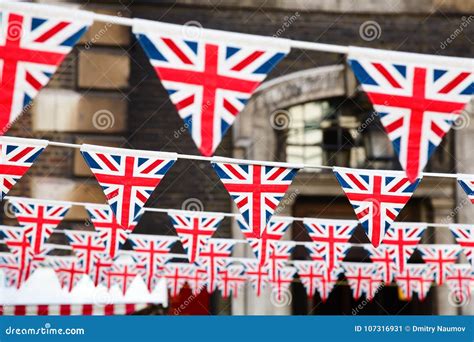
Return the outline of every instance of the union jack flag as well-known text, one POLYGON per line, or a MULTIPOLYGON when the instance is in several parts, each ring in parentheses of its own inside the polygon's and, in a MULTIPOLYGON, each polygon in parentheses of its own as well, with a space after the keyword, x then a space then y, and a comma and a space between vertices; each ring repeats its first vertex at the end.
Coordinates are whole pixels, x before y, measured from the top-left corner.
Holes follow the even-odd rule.
POLYGON ((324 262, 317 261, 297 260, 293 260, 293 264, 297 271, 300 280, 307 292, 308 298, 312 298, 314 295, 317 288, 319 278, 326 266, 324 262))
POLYGON ((112 286, 117 285, 121 290, 124 296, 125 295, 131 284, 138 274, 135 264, 121 263, 114 263, 110 269, 105 272, 106 282, 106 286, 109 290, 112 286))
POLYGON ((119 250, 126 241, 132 230, 119 225, 111 208, 106 205, 86 205, 85 208, 95 229, 98 233, 106 247, 106 251, 113 260, 116 257, 119 250))
MULTIPOLYGON (((319 245, 311 241, 312 242, 306 242, 304 245, 312 261, 323 262, 326 268, 328 268, 328 263, 326 257, 319 253, 321 249, 319 245)), ((332 268, 337 268, 344 259, 348 251, 351 247, 351 243, 344 244, 340 243, 342 244, 338 244, 338 255, 334 263, 335 266, 332 268)))
POLYGON ((22 265, 20 260, 18 256, 12 253, 8 252, 0 252, 0 270, 3 270, 4 273, 5 283, 7 287, 14 287, 18 289, 26 282, 27 278, 26 266, 22 265))
POLYGON ((359 300, 365 292, 366 296, 370 291, 370 284, 372 280, 373 275, 375 271, 375 266, 373 263, 353 262, 345 262, 341 265, 344 271, 345 276, 350 287, 351 288, 354 300, 359 300))
MULTIPOLYGON (((281 239, 294 220, 287 218, 273 217, 269 222, 260 237, 254 237, 253 232, 249 227, 243 218, 240 215, 237 220, 240 228, 247 240, 255 255, 261 264, 265 264, 269 259, 271 253, 275 251, 277 242, 281 239)), ((292 248, 286 251, 288 256, 292 248)))
POLYGON ((91 23, 90 15, 87 17, 85 12, 70 9, 60 9, 34 4, 9 4, 3 3, 0 12, 0 22, 1 28, 0 45, 0 130, 3 135, 10 127, 15 120, 31 102, 42 87, 46 85, 65 57, 71 50, 74 45, 85 32, 91 23))
POLYGON ((416 293, 419 299, 422 301, 425 299, 428 292, 431 287, 433 280, 433 274, 427 269, 425 264, 407 264, 404 270, 397 273, 395 277, 395 281, 398 287, 401 291, 405 299, 409 301, 413 298, 413 294, 416 293))
POLYGON ((474 225, 453 224, 449 226, 451 231, 455 237, 456 241, 461 247, 468 260, 474 269, 474 225))
POLYGON ((433 273, 434 279, 439 286, 443 285, 449 270, 448 267, 456 262, 461 251, 460 246, 456 245, 443 244, 431 245, 428 244, 418 245, 417 249, 421 254, 423 259, 429 268, 433 273))
POLYGON ((181 213, 170 211, 168 214, 172 221, 174 227, 187 254, 189 263, 194 263, 197 259, 201 250, 207 243, 219 226, 224 217, 223 215, 204 213, 191 212, 181 213))
POLYGON ((171 298, 177 298, 182 288, 186 285, 193 274, 192 270, 196 267, 194 265, 186 263, 174 262, 168 262, 163 266, 162 275, 166 282, 167 288, 169 289, 171 298))
POLYGON ((292 296, 290 290, 290 288, 297 270, 295 267, 285 266, 278 269, 274 276, 270 276, 270 284, 272 287, 271 298, 273 298, 275 305, 280 306, 286 305, 290 303, 292 296))
POLYGON ((379 291, 383 288, 384 284, 383 273, 382 273, 380 268, 377 268, 377 266, 375 266, 372 273, 370 274, 370 278, 368 281, 368 292, 366 293, 366 297, 368 301, 371 301, 379 291))
POLYGON ((74 252, 77 257, 82 268, 86 274, 91 275, 96 259, 102 257, 106 254, 106 248, 104 243, 99 233, 94 231, 74 231, 65 231, 65 234, 74 252))
MULTIPOLYGON (((201 292, 206 289, 206 288, 210 282, 217 284, 217 278, 213 278, 212 280, 209 280, 209 272, 207 268, 194 264, 190 264, 191 268, 190 269, 190 274, 188 278, 187 282, 193 294, 197 295, 201 292)), ((209 294, 213 290, 208 290, 209 294)), ((216 273, 213 277, 218 275, 216 273)))
POLYGON ((2 234, 3 239, 13 255, 7 260, 11 265, 8 275, 10 279, 10 283, 14 283, 18 288, 27 280, 28 276, 27 270, 34 255, 32 252, 31 245, 25 233, 25 229, 17 227, 0 226, 0 231, 2 234))
POLYGON ((81 152, 86 162, 102 188, 109 204, 117 220, 118 224, 127 229, 132 230, 136 225, 143 212, 143 207, 150 196, 166 173, 176 161, 176 154, 170 153, 122 149, 88 145, 82 145, 81 152))
POLYGON ((354 230, 358 223, 357 221, 325 219, 317 219, 305 218, 303 223, 309 235, 313 242, 310 248, 312 253, 315 253, 323 257, 326 263, 326 267, 330 270, 338 266, 340 260, 341 260, 345 257, 347 250, 350 246, 348 242, 351 237, 354 230))
POLYGON ((240 259, 245 268, 245 273, 249 282, 256 293, 257 297, 261 295, 265 289, 268 282, 269 282, 270 272, 268 265, 262 265, 258 260, 254 259, 240 259))
POLYGON ((321 300, 324 304, 326 302, 335 285, 338 280, 338 276, 341 272, 340 268, 333 268, 332 270, 328 270, 323 262, 323 266, 319 268, 321 272, 317 276, 316 283, 316 288, 321 298, 321 300))
POLYGON ((381 121, 392 143, 402 165, 410 181, 416 181, 430 157, 445 135, 449 130, 474 93, 474 83, 472 63, 471 59, 456 58, 389 51, 350 47, 348 59, 355 75, 362 85, 374 107, 381 117, 381 121))
POLYGON ((334 172, 336 177, 353 207, 359 221, 365 230, 372 244, 377 247, 383 239, 386 232, 410 198, 420 182, 420 178, 411 183, 402 172, 392 171, 368 170, 358 170, 342 168, 334 168, 334 172))
POLYGON ((241 265, 230 265, 225 268, 219 271, 218 276, 217 283, 217 287, 220 291, 223 298, 229 298, 231 293, 235 299, 244 286, 247 281, 247 278, 245 274, 245 268, 241 265))
POLYGON ((207 291, 210 293, 216 290, 218 274, 226 265, 227 259, 231 256, 232 250, 236 242, 235 240, 229 239, 218 239, 214 238, 209 240, 205 247, 201 251, 196 263, 207 271, 207 291))
POLYGON ((269 272, 269 277, 275 279, 276 277, 276 273, 280 269, 286 265, 295 246, 295 241, 273 241, 269 246, 269 250, 268 259, 265 264, 268 266, 269 272))
POLYGON ((72 290, 82 278, 85 274, 84 268, 82 267, 82 263, 74 256, 50 256, 45 260, 48 264, 55 272, 62 288, 67 290, 67 291, 71 292, 72 290))
POLYGON ((33 256, 39 253, 44 249, 44 242, 50 237, 54 230, 61 222, 67 213, 71 206, 67 204, 59 204, 53 201, 49 202, 45 200, 38 200, 23 198, 10 198, 9 200, 13 207, 15 215, 20 225, 24 227, 24 231, 31 244, 33 256))
POLYGON ((394 249, 389 248, 383 244, 376 248, 372 245, 364 245, 364 248, 369 252, 370 258, 375 266, 377 272, 382 278, 385 284, 391 283, 395 275, 397 268, 395 261, 395 253, 394 249))
POLYGON ((7 137, 0 137, 0 200, 2 200, 8 192, 27 171, 42 152, 49 142, 45 140, 26 139, 7 137))
POLYGON ((212 30, 200 29, 200 37, 192 38, 183 34, 183 27, 179 25, 136 21, 133 28, 138 40, 148 56, 152 65, 198 147, 203 155, 211 156, 228 130, 255 90, 273 68, 289 51, 288 45, 274 39, 212 30))
POLYGON ((467 303, 471 300, 471 289, 474 282, 473 275, 473 271, 471 265, 467 264, 454 264, 448 266, 448 273, 446 277, 446 282, 449 289, 456 302, 460 304, 467 303))
POLYGON ((388 249, 393 251, 395 264, 398 272, 403 272, 406 264, 416 248, 427 226, 425 223, 410 223, 404 222, 402 223, 393 223, 390 229, 388 229, 383 241, 383 245, 388 249))
MULTIPOLYGON (((248 226, 252 231, 253 238, 260 238, 264 232, 279 203, 283 197, 299 169, 282 166, 267 166, 216 162, 222 158, 212 158, 215 160, 212 164, 218 176, 231 196, 238 208, 248 226)), ((250 233, 246 237, 250 237, 250 233)))
POLYGON ((470 201, 474 204, 474 176, 470 175, 458 175, 458 176, 457 180, 460 185, 467 195, 470 201))
POLYGON ((113 261, 108 254, 93 254, 93 260, 94 258, 93 265, 91 271, 89 275, 91 278, 95 286, 101 284, 105 286, 107 285, 107 278, 106 274, 108 270, 112 267, 113 261))

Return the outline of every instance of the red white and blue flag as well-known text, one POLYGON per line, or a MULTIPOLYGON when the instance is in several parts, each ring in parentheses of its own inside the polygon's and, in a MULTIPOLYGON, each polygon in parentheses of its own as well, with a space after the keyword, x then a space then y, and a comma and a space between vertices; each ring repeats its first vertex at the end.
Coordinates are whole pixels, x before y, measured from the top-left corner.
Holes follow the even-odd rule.
POLYGON ((126 241, 132 229, 128 229, 119 224, 118 223, 112 209, 107 205, 86 205, 85 208, 96 231, 98 232, 106 247, 106 251, 113 260, 116 257, 119 250, 126 241))
MULTIPOLYGON (((278 248, 277 244, 282 237, 293 222, 293 218, 274 217, 270 220, 260 237, 254 237, 253 232, 249 227, 243 218, 240 215, 237 220, 239 226, 244 236, 247 240, 254 254, 262 265, 268 262, 270 257, 270 254, 275 252, 278 248)), ((286 252, 288 258, 293 246, 289 246, 289 248, 286 252)))
POLYGON ((341 272, 340 266, 331 270, 327 270, 325 263, 322 263, 323 266, 320 266, 320 272, 317 277, 316 282, 316 288, 320 296, 322 302, 325 303, 337 282, 338 281, 338 277, 341 272))
POLYGON ((395 171, 365 170, 359 170, 343 168, 334 168, 335 175, 351 204, 359 221, 363 227, 372 244, 376 247, 383 241, 385 234, 408 201, 419 184, 420 179, 410 182, 405 176, 403 172, 395 171))
POLYGON ((82 278, 85 274, 83 266, 79 259, 74 256, 49 256, 46 260, 47 264, 54 270, 58 278, 61 288, 65 289, 69 292, 73 291, 72 290, 82 278))
POLYGON ((219 271, 226 267, 228 259, 231 255, 233 247, 236 243, 236 240, 228 239, 218 239, 214 238, 209 240, 205 247, 201 251, 196 263, 199 266, 204 268, 207 272, 207 291, 210 293, 216 289, 219 271))
POLYGON ((305 218, 303 223, 313 243, 312 244, 308 243, 307 246, 310 245, 310 251, 319 255, 325 260, 327 269, 331 270, 339 265, 339 261, 345 257, 347 251, 350 246, 349 241, 355 228, 358 224, 358 221, 342 220, 305 218))
POLYGON ((19 115, 26 112, 32 101, 42 87, 46 85, 63 60, 91 24, 91 17, 85 12, 69 8, 65 9, 29 3, 25 4, 3 2, 0 7, 0 61, 0 136, 8 130, 19 115))
POLYGON ((471 298, 471 290, 474 284, 473 271, 470 264, 455 264, 448 267, 448 273, 446 277, 446 283, 451 292, 450 296, 453 296, 453 299, 455 299, 454 303, 461 305, 470 302, 471 298))
POLYGON ((240 259, 242 264, 245 268, 245 273, 250 284, 256 293, 257 297, 261 295, 265 289, 267 284, 268 284, 270 275, 270 271, 268 265, 262 265, 259 261, 255 259, 246 258, 244 259, 240 259))
POLYGON ((189 281, 192 275, 192 269, 196 266, 191 264, 179 262, 167 262, 163 267, 162 274, 162 278, 164 278, 171 297, 174 298, 178 297, 181 290, 189 281))
POLYGON ((18 221, 24 228, 24 232, 30 242, 33 255, 39 254, 44 248, 44 243, 51 235, 56 227, 61 223, 71 206, 72 205, 59 203, 52 201, 31 199, 27 198, 10 198, 9 201, 13 207, 15 216, 18 221))
POLYGON ((161 274, 162 269, 165 263, 172 258, 170 251, 173 246, 178 240, 178 238, 174 236, 163 236, 139 234, 133 234, 129 237, 133 250, 133 258, 137 265, 142 266, 142 271, 139 272, 144 279, 148 289, 152 292, 157 283, 157 281, 161 274))
POLYGON ((349 62, 356 76, 380 117, 383 125, 391 141, 409 180, 413 182, 419 178, 430 157, 445 135, 450 129, 474 93, 474 68, 472 59, 448 57, 350 47, 348 57, 349 62))
POLYGON ((100 284, 106 286, 107 280, 106 274, 108 270, 112 267, 113 261, 107 253, 102 254, 94 254, 93 259, 94 259, 92 269, 89 275, 93 282, 96 287, 100 284))
POLYGON ((245 267, 242 265, 229 265, 219 271, 218 275, 217 284, 217 288, 220 292, 223 298, 228 298, 232 295, 235 299, 243 289, 247 281, 247 278, 245 274, 245 267))
POLYGON ((47 145, 48 141, 44 140, 28 139, 5 137, 0 137, 0 200, 2 200, 8 192, 29 169, 47 145))
POLYGON ((427 226, 425 223, 414 223, 404 222, 402 223, 394 222, 387 232, 383 240, 383 246, 391 251, 393 250, 394 261, 398 272, 403 272, 406 264, 416 248, 427 226))
POLYGON ((193 212, 179 212, 169 211, 168 214, 179 237, 183 247, 188 257, 189 263, 194 263, 199 256, 200 252, 218 228, 224 217, 223 215, 207 213, 193 212))
MULTIPOLYGON (((194 264, 190 264, 191 268, 190 269, 190 275, 187 282, 191 290, 194 295, 198 295, 200 293, 208 287, 210 282, 209 277, 208 279, 209 274, 208 270, 204 267, 194 264)), ((211 281, 217 284, 217 277, 211 281)), ((213 292, 208 290, 209 293, 213 292)))
POLYGON ((163 23, 135 20, 133 31, 149 58, 152 65, 198 147, 202 154, 206 156, 212 155, 224 136, 255 90, 273 68, 289 51, 289 44, 285 40, 212 30, 200 29, 198 37, 187 36, 183 30, 183 26, 163 23))
POLYGON ((225 162, 223 158, 213 158, 214 160, 212 164, 218 176, 234 201, 248 226, 252 231, 252 233, 245 232, 248 237, 260 238, 265 231, 266 227, 279 204, 292 182, 300 167, 290 166, 283 164, 273 164, 269 166, 250 164, 240 164, 229 162, 225 162))
POLYGON ((117 263, 115 262, 110 269, 105 272, 106 281, 106 285, 107 289, 111 289, 112 286, 117 285, 121 290, 124 296, 134 279, 138 276, 138 272, 135 265, 132 263, 117 263))
POLYGON ((143 207, 168 170, 172 167, 177 158, 177 154, 171 153, 124 149, 87 145, 82 145, 81 152, 86 162, 95 176, 102 189, 119 225, 127 229, 133 229, 136 225, 143 212, 143 207))
POLYGON ((468 260, 473 268, 474 270, 474 225, 456 224, 451 224, 450 229, 455 237, 456 241, 461 247, 468 260))
POLYGON ((10 263, 9 273, 7 274, 10 279, 10 283, 15 285, 18 289, 28 278, 28 268, 33 259, 34 255, 32 251, 30 242, 25 233, 25 229, 17 227, 0 226, 0 233, 2 233, 2 240, 4 241, 11 252, 11 257, 4 259, 4 261, 10 263))
POLYGON ((445 244, 440 244, 432 245, 428 244, 418 245, 417 249, 421 254, 424 261, 427 265, 426 266, 430 269, 434 276, 434 279, 439 286, 443 285, 446 279, 449 270, 449 266, 455 264, 461 251, 461 247, 457 245, 445 244))
POLYGON ((365 249, 369 252, 370 258, 376 267, 376 272, 380 275, 382 279, 385 284, 390 284, 394 277, 397 270, 397 266, 395 262, 396 255, 395 257, 396 252, 393 248, 389 248, 383 244, 377 247, 368 244, 364 246, 364 250, 365 249))
POLYGON ((342 266, 345 276, 350 287, 353 295, 354 300, 359 300, 363 294, 367 294, 370 293, 370 286, 375 269, 376 266, 372 263, 356 262, 343 262, 342 266))
POLYGON ((274 275, 269 277, 271 288, 272 286, 271 299, 273 300, 273 304, 277 306, 282 306, 290 304, 292 297, 290 287, 294 280, 294 277, 297 272, 297 268, 290 266, 283 266, 277 270, 274 275))
POLYGON ((102 257, 107 254, 106 247, 99 233, 94 231, 83 231, 72 230, 64 232, 83 270, 85 274, 91 275, 96 259, 102 257))
POLYGON ((474 176, 472 175, 458 175, 457 180, 460 185, 467 195, 470 201, 470 202, 474 204, 474 176))
POLYGON ((433 282, 433 275, 431 271, 427 268, 425 264, 406 264, 405 270, 397 272, 395 277, 395 281, 398 287, 401 291, 405 300, 409 301, 413 299, 413 294, 417 294, 419 300, 422 301, 426 298, 426 296, 430 289, 433 282))
POLYGON ((318 282, 321 274, 326 267, 325 263, 320 261, 293 260, 293 264, 297 271, 299 278, 305 289, 309 298, 313 297, 317 288, 318 282))

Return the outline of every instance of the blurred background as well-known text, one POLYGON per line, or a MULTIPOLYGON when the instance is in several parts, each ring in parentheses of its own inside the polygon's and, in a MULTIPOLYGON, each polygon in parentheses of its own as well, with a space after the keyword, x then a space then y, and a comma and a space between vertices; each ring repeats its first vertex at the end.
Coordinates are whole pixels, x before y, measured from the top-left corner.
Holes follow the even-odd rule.
MULTIPOLYGON (((201 27, 341 45, 347 45, 473 58, 474 48, 474 2, 462 0, 398 0, 284 1, 208 0, 136 1, 36 1, 78 7, 101 13, 181 24, 190 36, 198 34, 201 27)), ((195 154, 199 152, 144 53, 128 27, 96 22, 76 46, 45 89, 40 92, 28 114, 21 116, 8 133, 13 136, 42 138, 71 143, 84 143, 195 154)), ((356 82, 342 55, 294 49, 271 73, 239 116, 215 154, 240 158, 297 162, 365 168, 401 169, 390 143, 368 101, 356 82)), ((141 313, 154 314, 286 314, 309 315, 336 314, 474 314, 472 301, 461 306, 448 302, 448 289, 433 287, 425 301, 405 301, 394 284, 385 286, 371 302, 354 311, 364 301, 355 302, 342 277, 326 303, 321 303, 318 294, 308 299, 302 285, 296 280, 292 286, 290 298, 284 303, 274 303, 267 292, 258 298, 249 287, 236 299, 222 299, 218 293, 194 296, 186 288, 178 298, 170 299, 169 307, 153 306, 141 313)), ((77 150, 50 146, 9 194, 17 196, 104 203, 104 195, 77 150)), ((208 162, 178 160, 147 204, 153 207, 230 212, 236 209, 208 162)), ((301 170, 280 206, 278 214, 305 217, 354 219, 354 211, 331 173, 301 170)), ((413 221, 474 223, 474 209, 453 179, 425 178, 400 216, 399 221, 413 221)), ((469 110, 465 112, 432 157, 426 171, 445 172, 474 172, 473 143, 472 102, 469 110)), ((167 234, 172 226, 166 214, 147 212, 136 228, 135 233, 167 234)), ((61 228, 88 229, 86 211, 73 206, 61 228)), ((423 243, 454 243, 450 230, 429 228, 425 233, 423 243)), ((219 237, 242 238, 237 228, 228 219, 217 232, 219 237)), ((284 237, 296 240, 307 240, 301 225, 296 223, 284 237)), ((351 242, 367 242, 363 230, 359 226, 351 242)), ((235 256, 252 256, 251 251, 245 246, 237 246, 235 256)), ((347 260, 358 261, 366 257, 360 250, 347 255, 347 260)), ((302 246, 294 251, 294 259, 308 258, 302 246)), ((63 236, 55 233, 50 240, 61 244, 63 236)), ((3 213, 5 223, 15 223, 7 214, 3 213)), ((411 261, 421 260, 415 251, 411 261)))

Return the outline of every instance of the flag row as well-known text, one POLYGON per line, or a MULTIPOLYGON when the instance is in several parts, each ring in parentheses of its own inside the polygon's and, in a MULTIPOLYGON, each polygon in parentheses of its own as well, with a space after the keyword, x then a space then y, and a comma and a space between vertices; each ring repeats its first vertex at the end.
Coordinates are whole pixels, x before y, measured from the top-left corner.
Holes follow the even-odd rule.
MULTIPOLYGON (((210 157, 260 84, 272 70, 290 51, 290 41, 285 39, 202 29, 196 37, 190 37, 183 26, 133 18, 132 32, 144 50, 176 109, 201 153, 210 157)), ((460 116, 474 93, 474 59, 349 47, 347 61, 378 114, 409 181, 414 182, 419 178, 430 157, 454 123, 460 116)), ((0 64, 2 68, 0 130, 5 133, 18 116, 29 107, 34 97, 48 82, 66 56, 92 23, 94 17, 92 12, 33 4, 1 3, 1 30, 6 33, 0 37, 0 64)))
MULTIPOLYGON (((113 237, 112 248, 116 250, 127 234, 133 230, 144 212, 146 202, 179 157, 177 153, 147 151, 89 145, 79 145, 83 157, 102 189, 107 200, 109 209, 91 205, 86 208, 97 228, 103 224, 116 226, 117 235, 113 237)), ((281 218, 272 218, 278 206, 298 172, 303 166, 283 163, 247 161, 225 158, 214 157, 210 159, 214 170, 236 205, 241 215, 239 225, 245 237, 254 245, 265 245, 265 241, 277 232, 283 233, 292 222, 281 218)), ((367 170, 333 167, 333 173, 352 206, 356 216, 375 248, 383 242, 389 229, 394 223, 399 213, 411 198, 421 179, 411 182, 401 171, 367 170)), ((7 193, 34 163, 48 144, 46 140, 0 137, 0 168, 1 188, 0 199, 4 199, 7 193)), ((474 203, 474 175, 456 175, 459 184, 466 192, 471 202, 474 203)), ((24 213, 36 211, 36 206, 41 200, 29 201, 31 208, 20 203, 14 207, 24 213)), ((175 226, 189 225, 191 219, 176 216, 171 218, 175 226)), ((208 222, 199 222, 201 226, 217 227, 220 221, 215 217, 207 217, 208 222)))

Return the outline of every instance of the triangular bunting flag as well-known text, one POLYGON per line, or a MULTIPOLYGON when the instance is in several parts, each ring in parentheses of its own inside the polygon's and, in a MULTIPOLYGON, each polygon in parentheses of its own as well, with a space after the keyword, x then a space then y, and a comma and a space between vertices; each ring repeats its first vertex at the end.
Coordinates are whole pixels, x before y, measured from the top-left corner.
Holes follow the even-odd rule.
POLYGON ((372 277, 375 271, 375 265, 371 263, 355 262, 345 262, 341 264, 348 283, 352 291, 353 297, 356 301, 360 299, 364 293, 366 294, 370 292, 369 290, 372 277))
POLYGON ((470 202, 474 204, 474 175, 458 175, 458 176, 457 180, 460 185, 467 195, 470 201, 470 202))
POLYGON ((53 201, 29 199, 27 198, 12 198, 8 201, 13 205, 14 213, 20 225, 24 227, 26 235, 31 244, 33 255, 39 254, 44 248, 44 243, 51 235, 56 227, 61 223, 71 206, 68 204, 59 204, 53 201))
MULTIPOLYGON (((323 254, 321 254, 321 249, 320 245, 312 241, 304 243, 304 245, 312 261, 317 262, 322 262, 327 270, 328 268, 328 264, 326 256, 323 254)), ((351 247, 351 243, 342 244, 338 244, 338 251, 337 256, 333 254, 332 258, 335 266, 332 268, 337 268, 344 259, 348 251, 351 247)))
POLYGON ((455 237, 456 241, 461 247, 468 260, 473 268, 474 270, 474 225, 456 224, 451 224, 450 229, 455 237))
POLYGON ((86 205, 85 208, 95 229, 99 234, 106 247, 106 251, 113 260, 116 257, 119 250, 126 241, 129 235, 132 231, 132 229, 128 229, 118 224, 115 216, 111 208, 106 205, 86 205))
POLYGON ((178 240, 178 238, 174 236, 162 236, 138 234, 132 234, 129 238, 133 248, 133 258, 135 263, 143 267, 143 271, 141 273, 150 292, 152 292, 161 273, 162 268, 165 263, 173 257, 169 255, 172 247, 178 240))
POLYGON ((400 223, 395 222, 387 231, 383 241, 383 246, 393 252, 396 268, 400 273, 404 272, 404 268, 406 264, 416 248, 420 240, 423 233, 427 227, 426 223, 410 223, 406 222, 400 223))
POLYGON ((454 264, 457 260, 461 250, 460 246, 457 245, 441 244, 432 245, 428 244, 418 245, 417 249, 421 254, 423 259, 427 265, 426 265, 432 272, 437 285, 443 285, 445 281, 446 277, 448 273, 448 266, 454 264))
POLYGON ((430 157, 445 135, 450 129, 474 93, 474 59, 438 56, 350 47, 348 57, 349 62, 356 76, 380 117, 383 125, 391 141, 409 180, 413 182, 420 176, 430 157))
POLYGON ((235 299, 243 288, 247 281, 247 277, 245 275, 245 269, 243 265, 230 265, 225 268, 221 269, 218 274, 217 286, 223 298, 229 298, 232 294, 235 299))
POLYGON ((103 257, 106 253, 106 247, 99 233, 94 231, 75 231, 71 230, 69 231, 65 231, 65 234, 85 274, 91 275, 96 260, 103 257))
POLYGON ((162 277, 165 279, 168 290, 169 288, 171 298, 177 298, 181 290, 189 280, 192 274, 191 270, 195 266, 187 263, 173 262, 168 262, 163 266, 162 277))
POLYGON ((360 170, 335 167, 334 172, 336 177, 350 202, 353 207, 359 221, 365 230, 372 244, 376 247, 380 244, 384 237, 386 232, 410 198, 420 182, 420 178, 412 182, 407 179, 402 172, 394 171, 368 170, 360 170))
POLYGON ((72 290, 82 278, 85 274, 84 270, 80 261, 76 257, 70 256, 49 256, 46 260, 48 264, 55 272, 57 276, 61 286, 61 288, 65 289, 69 292, 73 291, 72 290))
POLYGON ((326 302, 336 283, 338 279, 338 276, 341 272, 339 268, 333 268, 332 270, 328 270, 323 262, 323 266, 319 269, 322 271, 318 274, 316 282, 316 288, 320 296, 323 303, 327 303, 326 302))
POLYGON ((350 246, 349 241, 355 228, 359 223, 356 221, 325 219, 317 219, 305 218, 303 223, 313 243, 309 250, 322 256, 326 263, 326 267, 330 270, 338 266, 340 260, 341 260, 345 257, 347 250, 350 246))
POLYGON ((207 290, 210 294, 216 289, 218 276, 218 272, 226 266, 228 259, 231 255, 233 247, 236 243, 236 240, 228 239, 218 239, 214 238, 209 240, 205 247, 202 249, 197 261, 198 265, 206 269, 207 273, 207 290))
POLYGON ((315 261, 309 261, 293 260, 293 264, 297 271, 299 278, 305 289, 309 298, 313 297, 317 288, 318 279, 320 275, 326 267, 325 262, 315 261))
POLYGON ((212 30, 200 29, 198 37, 187 37, 181 25, 135 20, 133 31, 149 58, 151 63, 199 149, 204 156, 212 156, 224 136, 255 90, 273 68, 289 51, 289 43, 285 40, 212 30))
MULTIPOLYGON (((209 280, 208 276, 209 274, 208 270, 204 267, 192 263, 190 271, 190 275, 188 279, 188 283, 190 287, 192 292, 195 296, 202 292, 208 286, 209 282, 213 282, 217 283, 217 279, 209 280)), ((213 291, 208 291, 211 292, 213 291)))
POLYGON ((379 268, 375 265, 373 271, 370 275, 370 279, 368 281, 368 287, 366 295, 367 301, 371 301, 380 290, 382 290, 386 283, 384 283, 383 277, 383 273, 382 273, 380 268, 379 268))
POLYGON ((386 246, 383 244, 376 248, 372 245, 364 245, 364 248, 369 252, 370 258, 375 266, 376 272, 381 275, 382 279, 385 284, 390 284, 394 277, 397 270, 397 267, 395 263, 395 250, 386 246))
POLYGON ((454 303, 460 305, 465 304, 470 302, 471 298, 471 288, 474 283, 473 272, 471 266, 467 264, 454 264, 448 266, 448 272, 446 277, 446 281, 447 285, 451 292, 451 297, 453 295, 454 303))
POLYGON ((194 263, 199 255, 200 252, 215 232, 219 226, 224 217, 223 215, 199 212, 179 212, 169 211, 168 214, 179 237, 190 263, 194 263))
POLYGON ((107 280, 106 274, 108 270, 112 267, 113 261, 107 253, 102 254, 96 254, 92 257, 94 258, 92 269, 89 275, 93 282, 96 287, 100 284, 106 286, 107 280))
POLYGON ((28 109, 32 100, 42 88, 46 85, 65 57, 87 29, 92 22, 90 15, 85 12, 70 8, 61 8, 28 3, 29 4, 7 3, 3 2, 0 6, 0 24, 2 35, 0 39, 0 72, 2 76, 0 80, 0 135, 6 133, 17 117, 28 109))
POLYGON ((247 164, 238 164, 230 162, 224 162, 225 158, 213 158, 213 167, 225 187, 233 199, 248 226, 252 231, 252 237, 257 238, 261 237, 267 225, 293 180, 300 166, 294 166, 288 167, 288 165, 274 163, 270 166, 247 164))
POLYGON ((117 220, 118 224, 127 229, 133 229, 136 225, 143 212, 143 208, 146 202, 161 180, 177 159, 177 155, 173 153, 133 150, 87 145, 81 145, 81 152, 86 162, 102 188, 109 204, 117 220))
POLYGON ((407 264, 404 270, 396 273, 395 280, 397 285, 402 292, 404 298, 408 301, 412 300, 414 294, 416 293, 421 302, 424 300, 431 286, 433 279, 431 272, 427 269, 425 264, 407 264))
POLYGON ((45 140, 27 139, 7 137, 0 137, 0 200, 2 200, 9 191, 28 170, 49 143, 45 140))
POLYGON ((273 304, 277 306, 282 306, 287 305, 291 303, 292 296, 290 287, 293 282, 297 270, 295 267, 287 266, 283 266, 277 270, 274 275, 270 277, 270 284, 272 288, 271 298, 273 299, 273 304))
POLYGON ((8 287, 14 287, 19 289, 26 280, 25 277, 26 272, 25 271, 25 267, 21 267, 21 262, 17 256, 12 253, 6 252, 0 252, 0 270, 4 271, 5 285, 8 287))
POLYGON ((110 269, 105 272, 106 282, 106 286, 109 290, 113 285, 117 285, 122 291, 123 295, 125 295, 131 284, 136 277, 137 277, 138 273, 134 264, 122 263, 114 263, 110 269))
POLYGON ((241 261, 245 268, 245 273, 249 282, 256 293, 257 297, 261 295, 266 287, 266 286, 269 281, 269 277, 270 273, 268 265, 261 265, 258 260, 254 259, 243 259, 241 261))
POLYGON ((10 280, 9 282, 18 288, 28 279, 28 268, 32 260, 34 255, 32 251, 31 245, 29 240, 25 233, 25 229, 17 227, 0 226, 0 233, 2 233, 3 240, 12 253, 12 257, 4 260, 9 263, 13 262, 15 267, 10 267, 8 272, 10 280))
MULTIPOLYGON (((276 244, 283 236, 294 220, 291 218, 273 217, 267 225, 260 237, 256 238, 253 233, 243 218, 239 215, 237 221, 244 236, 247 240, 259 262, 263 265, 269 260, 270 254, 275 252, 276 244)), ((288 257, 291 250, 291 248, 288 252, 288 257)))

